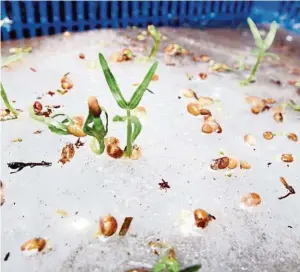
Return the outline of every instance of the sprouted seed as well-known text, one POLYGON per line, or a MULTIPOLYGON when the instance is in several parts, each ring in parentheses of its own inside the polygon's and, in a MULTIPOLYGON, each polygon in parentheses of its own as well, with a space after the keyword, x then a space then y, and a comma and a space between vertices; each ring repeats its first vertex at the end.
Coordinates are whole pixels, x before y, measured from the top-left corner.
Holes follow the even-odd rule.
POLYGON ((292 155, 293 154, 282 154, 281 159, 283 162, 290 163, 294 161, 294 159, 292 155))
POLYGON ((142 129, 142 125, 137 116, 132 115, 131 112, 133 110, 138 106, 141 100, 151 81, 157 67, 158 63, 156 62, 153 64, 145 77, 143 81, 138 87, 132 96, 129 102, 126 101, 123 96, 112 73, 109 68, 108 64, 103 55, 99 52, 99 59, 109 88, 120 108, 126 110, 126 116, 120 116, 118 115, 113 118, 113 122, 123 122, 127 121, 127 144, 125 150, 125 155, 130 158, 132 154, 133 150, 133 144, 140 133, 142 129))
POLYGON ((247 85, 252 82, 253 82, 257 71, 260 64, 263 58, 267 56, 274 56, 278 58, 275 54, 268 53, 267 51, 271 46, 275 38, 277 30, 278 27, 276 22, 274 21, 272 22, 269 33, 267 34, 265 39, 263 40, 260 33, 255 24, 251 18, 248 18, 247 21, 252 34, 255 41, 256 49, 254 52, 257 55, 257 59, 255 64, 251 71, 249 77, 245 80, 241 82, 241 85, 247 85))
POLYGON ((296 193, 292 186, 291 186, 286 182, 285 178, 281 177, 280 176, 280 180, 281 182, 288 191, 289 192, 285 195, 278 198, 280 200, 285 198, 292 194, 295 194, 296 193))
POLYGON ((213 215, 207 213, 205 210, 201 209, 196 209, 194 212, 194 217, 196 226, 199 228, 206 228, 208 225, 209 221, 213 220, 217 220, 216 219, 213 215))
POLYGON ((151 52, 149 56, 150 59, 154 59, 155 58, 159 47, 160 41, 160 34, 154 25, 149 25, 147 29, 149 33, 153 40, 153 46, 151 52))
POLYGON ((8 99, 7 95, 1 82, 1 96, 4 103, 8 110, 16 117, 18 116, 18 113, 10 103, 8 99))

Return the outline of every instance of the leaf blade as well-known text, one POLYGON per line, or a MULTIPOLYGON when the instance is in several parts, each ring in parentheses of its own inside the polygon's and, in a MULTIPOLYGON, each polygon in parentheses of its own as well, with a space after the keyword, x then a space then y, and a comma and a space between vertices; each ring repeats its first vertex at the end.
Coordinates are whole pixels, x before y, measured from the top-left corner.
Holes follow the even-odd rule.
POLYGON ((68 135, 69 133, 68 131, 54 126, 55 125, 49 124, 48 126, 49 130, 55 134, 62 135, 68 135))
POLYGON ((5 105, 9 111, 13 113, 16 116, 18 116, 18 113, 11 105, 8 99, 7 95, 5 91, 2 82, 1 85, 1 96, 5 105))
POLYGON ((125 122, 127 120, 127 116, 123 116, 118 115, 114 116, 113 121, 114 122, 125 122))
POLYGON ((153 64, 146 75, 142 82, 138 87, 132 96, 128 105, 129 109, 135 109, 140 102, 151 81, 156 69, 158 65, 158 63, 157 61, 153 63, 153 64))
POLYGON ((274 21, 273 21, 270 27, 269 33, 267 35, 264 41, 263 42, 263 49, 266 50, 270 48, 275 38, 277 31, 278 26, 276 22, 274 21))
POLYGON ((124 109, 128 108, 127 107, 127 103, 122 94, 112 73, 104 57, 100 52, 99 54, 99 58, 100 64, 102 68, 106 81, 110 89, 110 90, 119 106, 124 109))
POLYGON ((253 21, 249 16, 247 20, 247 21, 251 32, 255 41, 256 46, 260 49, 263 47, 263 41, 260 34, 258 29, 254 22, 253 21))
POLYGON ((142 125, 138 118, 135 116, 131 116, 130 119, 134 126, 133 132, 131 138, 131 143, 133 144, 136 139, 140 133, 142 129, 142 125))

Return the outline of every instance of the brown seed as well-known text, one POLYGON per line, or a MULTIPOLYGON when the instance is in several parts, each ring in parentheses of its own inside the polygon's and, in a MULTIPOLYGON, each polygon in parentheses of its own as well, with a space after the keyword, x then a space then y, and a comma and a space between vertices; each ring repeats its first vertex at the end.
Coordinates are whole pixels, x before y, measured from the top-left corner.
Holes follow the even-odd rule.
POLYGON ((207 74, 205 73, 199 73, 199 77, 203 80, 205 80, 207 78, 207 74))
POLYGON ((107 215, 100 218, 99 228, 101 233, 101 234, 107 237, 112 236, 117 230, 118 225, 116 220, 113 216, 109 215, 107 215))
POLYGON ((106 146, 110 145, 110 144, 114 145, 118 145, 119 144, 119 140, 117 138, 113 137, 106 137, 104 140, 106 146))
POLYGON ((206 109, 200 109, 200 114, 202 115, 206 115, 211 116, 212 115, 210 110, 206 109))
POLYGON ((229 158, 229 163, 227 167, 230 169, 235 169, 237 167, 238 163, 238 161, 234 158, 229 158))
POLYGON ((240 161, 240 168, 243 169, 250 169, 251 167, 251 166, 248 162, 244 161, 240 161))
POLYGON ((42 104, 38 101, 35 101, 33 105, 33 106, 35 113, 40 113, 41 112, 43 108, 42 104))
POLYGON ((284 162, 290 163, 293 162, 294 158, 293 158, 292 154, 282 154, 281 160, 284 162))
POLYGON ((245 135, 244 138, 244 142, 251 146, 255 146, 256 144, 256 140, 254 136, 249 134, 250 135, 245 135))
POLYGON ((201 115, 200 114, 200 112, 201 108, 199 104, 197 103, 189 103, 187 106, 187 111, 191 114, 195 116, 201 115))
POLYGON ((117 159, 122 157, 124 152, 123 151, 118 145, 114 144, 111 144, 107 145, 107 154, 111 157, 117 159))
POLYGON ((210 57, 207 55, 201 54, 203 55, 200 55, 201 60, 205 62, 209 62, 210 61, 210 57))
POLYGON ((272 98, 267 98, 263 100, 266 102, 264 103, 271 104, 277 103, 275 102, 277 101, 272 98))
POLYGON ((152 76, 152 81, 158 81, 159 79, 159 75, 155 74, 152 76))
POLYGON ((271 140, 274 136, 272 132, 268 131, 267 131, 263 133, 263 137, 268 140, 271 140))
POLYGON ((201 209, 196 209, 194 212, 194 217, 196 226, 202 228, 203 228, 207 227, 208 223, 213 219, 215 219, 215 217, 207 213, 205 210, 201 209))
POLYGON ((276 112, 273 116, 274 120, 278 122, 283 122, 283 116, 281 112, 276 112))
POLYGON ((293 133, 288 133, 290 134, 287 134, 288 139, 289 139, 296 142, 298 141, 298 139, 297 135, 293 133))
POLYGON ((67 75, 64 75, 61 80, 61 87, 65 90, 69 90, 69 89, 73 88, 73 84, 72 82, 67 75))
POLYGON ((242 197, 241 200, 242 204, 247 207, 251 207, 259 205, 261 203, 261 199, 259 195, 256 193, 248 193, 242 197))
POLYGON ((99 105, 97 98, 93 96, 92 96, 88 98, 88 106, 91 113, 94 117, 99 117, 102 111, 100 106, 99 105))
POLYGON ((8 116, 10 113, 11 112, 7 109, 3 110, 0 110, 0 117, 2 118, 8 116))
POLYGON ((213 131, 213 129, 211 125, 210 124, 206 124, 204 123, 202 127, 202 132, 208 134, 212 133, 213 131))
POLYGON ((136 145, 133 145, 132 153, 130 157, 130 159, 134 160, 138 160, 141 156, 141 149, 138 145, 134 144, 136 145))
POLYGON ((82 53, 80 53, 79 56, 80 59, 85 59, 85 55, 82 53))
POLYGON ((251 108, 251 112, 254 114, 259 114, 261 112, 262 108, 257 106, 254 106, 251 108))
POLYGON ((227 167, 228 167, 229 163, 229 158, 227 157, 220 157, 222 158, 215 159, 211 165, 211 167, 213 170, 224 169, 227 167))
POLYGON ((21 251, 27 251, 34 250, 38 250, 38 252, 40 252, 45 248, 46 244, 46 240, 42 238, 34 238, 24 243, 21 247, 21 251))

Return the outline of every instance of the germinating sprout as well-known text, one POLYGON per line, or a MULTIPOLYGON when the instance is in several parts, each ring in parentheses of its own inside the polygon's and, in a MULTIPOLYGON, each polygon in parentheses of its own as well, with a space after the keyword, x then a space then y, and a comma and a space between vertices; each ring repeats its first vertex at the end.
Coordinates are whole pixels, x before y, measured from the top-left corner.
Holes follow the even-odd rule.
POLYGON ((149 25, 147 29, 153 40, 153 46, 151 52, 149 56, 150 59, 154 59, 157 53, 159 47, 160 41, 160 34, 157 29, 156 29, 154 25, 149 25))
POLYGON ((11 53, 15 53, 14 54, 3 58, 1 58, 1 68, 6 66, 14 62, 21 60, 26 56, 32 51, 32 47, 27 47, 29 48, 12 48, 12 49, 11 53))
POLYGON ((256 49, 252 51, 257 57, 256 63, 252 69, 250 74, 248 78, 240 83, 242 84, 240 85, 247 85, 252 82, 253 82, 255 75, 261 62, 263 58, 264 57, 269 56, 279 58, 277 55, 267 52, 267 51, 271 46, 275 38, 278 26, 276 22, 274 20, 272 23, 269 32, 264 40, 261 37, 260 33, 255 24, 251 18, 248 18, 247 21, 252 34, 255 41, 256 49))
POLYGON ((4 103, 8 110, 16 117, 18 116, 18 113, 10 103, 8 99, 7 95, 2 84, 3 83, 0 83, 1 85, 1 96, 4 103))
POLYGON ((126 101, 122 94, 120 89, 117 84, 116 80, 111 71, 103 55, 99 52, 99 58, 106 80, 111 92, 119 106, 126 111, 126 116, 122 116, 116 115, 113 119, 114 122, 123 122, 127 121, 127 144, 125 150, 125 155, 129 158, 132 154, 133 148, 133 144, 140 133, 142 129, 142 125, 137 116, 131 115, 131 111, 135 109, 139 104, 152 79, 153 76, 158 65, 158 62, 155 62, 151 67, 143 81, 138 87, 132 96, 129 102, 126 101))

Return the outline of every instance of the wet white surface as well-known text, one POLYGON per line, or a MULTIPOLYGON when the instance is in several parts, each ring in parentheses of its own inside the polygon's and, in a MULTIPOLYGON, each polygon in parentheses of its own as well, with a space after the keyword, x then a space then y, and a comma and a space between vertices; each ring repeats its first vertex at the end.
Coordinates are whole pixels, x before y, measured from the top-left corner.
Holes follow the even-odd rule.
MULTIPOLYGON (((121 271, 135 267, 135 262, 151 266, 157 259, 146 244, 151 240, 162 238, 176 248, 182 265, 201 263, 204 271, 299 271, 300 259, 300 183, 299 176, 300 142, 292 142, 285 136, 278 136, 269 142, 262 137, 263 132, 268 130, 278 134, 292 132, 300 136, 299 114, 287 109, 283 123, 279 124, 273 120, 271 111, 254 116, 244 98, 248 95, 257 95, 261 97, 272 97, 281 103, 292 98, 298 101, 294 89, 286 84, 280 88, 261 77, 258 82, 247 87, 239 87, 240 75, 222 73, 215 75, 209 74, 207 80, 198 79, 197 73, 207 71, 207 64, 184 61, 183 65, 166 66, 159 55, 160 62, 157 72, 159 80, 151 83, 150 88, 155 94, 145 93, 141 103, 147 110, 143 130, 137 140, 143 151, 141 159, 137 161, 111 159, 106 154, 97 157, 89 149, 89 138, 84 138, 85 146, 77 149, 73 160, 62 167, 58 162, 61 150, 66 143, 77 141, 74 137, 53 135, 46 127, 28 116, 27 108, 41 95, 43 105, 65 105, 58 111, 71 115, 87 115, 87 97, 94 94, 109 113, 109 136, 116 136, 125 146, 125 124, 110 121, 115 114, 123 114, 112 97, 98 63, 97 53, 102 52, 107 58, 130 42, 118 32, 98 31, 75 35, 69 38, 61 36, 44 40, 35 47, 32 53, 21 63, 2 69, 2 81, 11 100, 16 100, 16 107, 24 110, 18 120, 1 123, 1 179, 4 184, 6 202, 1 208, 2 228, 2 271, 121 271), (210 109, 224 130, 222 134, 203 135, 201 131, 202 118, 189 115, 186 110, 187 98, 178 99, 183 88, 191 88, 200 96, 209 96, 222 102, 213 104, 210 109), (124 238, 115 237, 105 242, 94 237, 99 217, 109 213, 116 217, 120 226, 126 216, 134 217, 128 236, 124 238), (253 168, 249 170, 234 169, 231 177, 226 176, 227 171, 214 171, 209 168, 212 159, 219 158, 221 149, 228 155, 249 162, 253 168), (197 208, 205 209, 217 218, 204 230, 196 230, 191 222, 182 234, 182 211, 192 211, 197 208), (34 237, 48 238, 52 250, 38 256, 24 257, 19 247, 26 241, 34 237), (14 161, 38 162, 43 160, 53 162, 53 167, 37 167, 11 175, 6 163, 14 161), (241 210, 240 197, 247 192, 257 192, 262 198, 262 204, 251 210, 241 210), (60 87, 60 78, 68 71, 75 87, 64 97, 57 93, 52 97, 46 94, 50 90, 54 91, 60 87), (278 179, 282 175, 294 188, 297 194, 280 201, 278 197, 287 192, 278 179), (257 143, 255 147, 247 146, 243 140, 244 135, 250 133, 256 137, 257 143), (281 153, 292 153, 295 160, 288 165, 280 160, 281 153), (168 191, 160 190, 158 184, 163 177, 171 187, 168 191), (56 213, 56 209, 63 209, 70 215, 63 218, 56 213), (14 138, 23 138, 21 143, 11 143, 14 138), (8 261, 3 262, 6 252, 11 252, 8 261), (77 55, 82 52, 87 56, 83 61, 77 55), (186 73, 194 76, 194 80, 187 80, 186 73), (44 130, 40 135, 32 134, 37 130, 44 130), (36 68, 37 72, 31 72, 30 67, 36 68), (95 63, 96 69, 90 69, 95 63)), ((134 62, 109 64, 125 96, 129 98, 135 89, 132 85, 141 81, 152 63, 134 62)), ((200 40, 193 48, 198 54, 202 54, 201 44, 212 42, 200 40)), ((179 40, 184 44, 191 39, 180 36, 179 40)), ((219 44, 215 49, 219 56, 222 52, 219 44)), ((242 49, 232 49, 231 53, 240 53, 242 49)), ((283 81, 290 79, 284 74, 280 74, 283 81)), ((133 48, 133 52, 140 56, 139 50, 133 48)), ((224 47, 223 53, 230 49, 224 47)))

